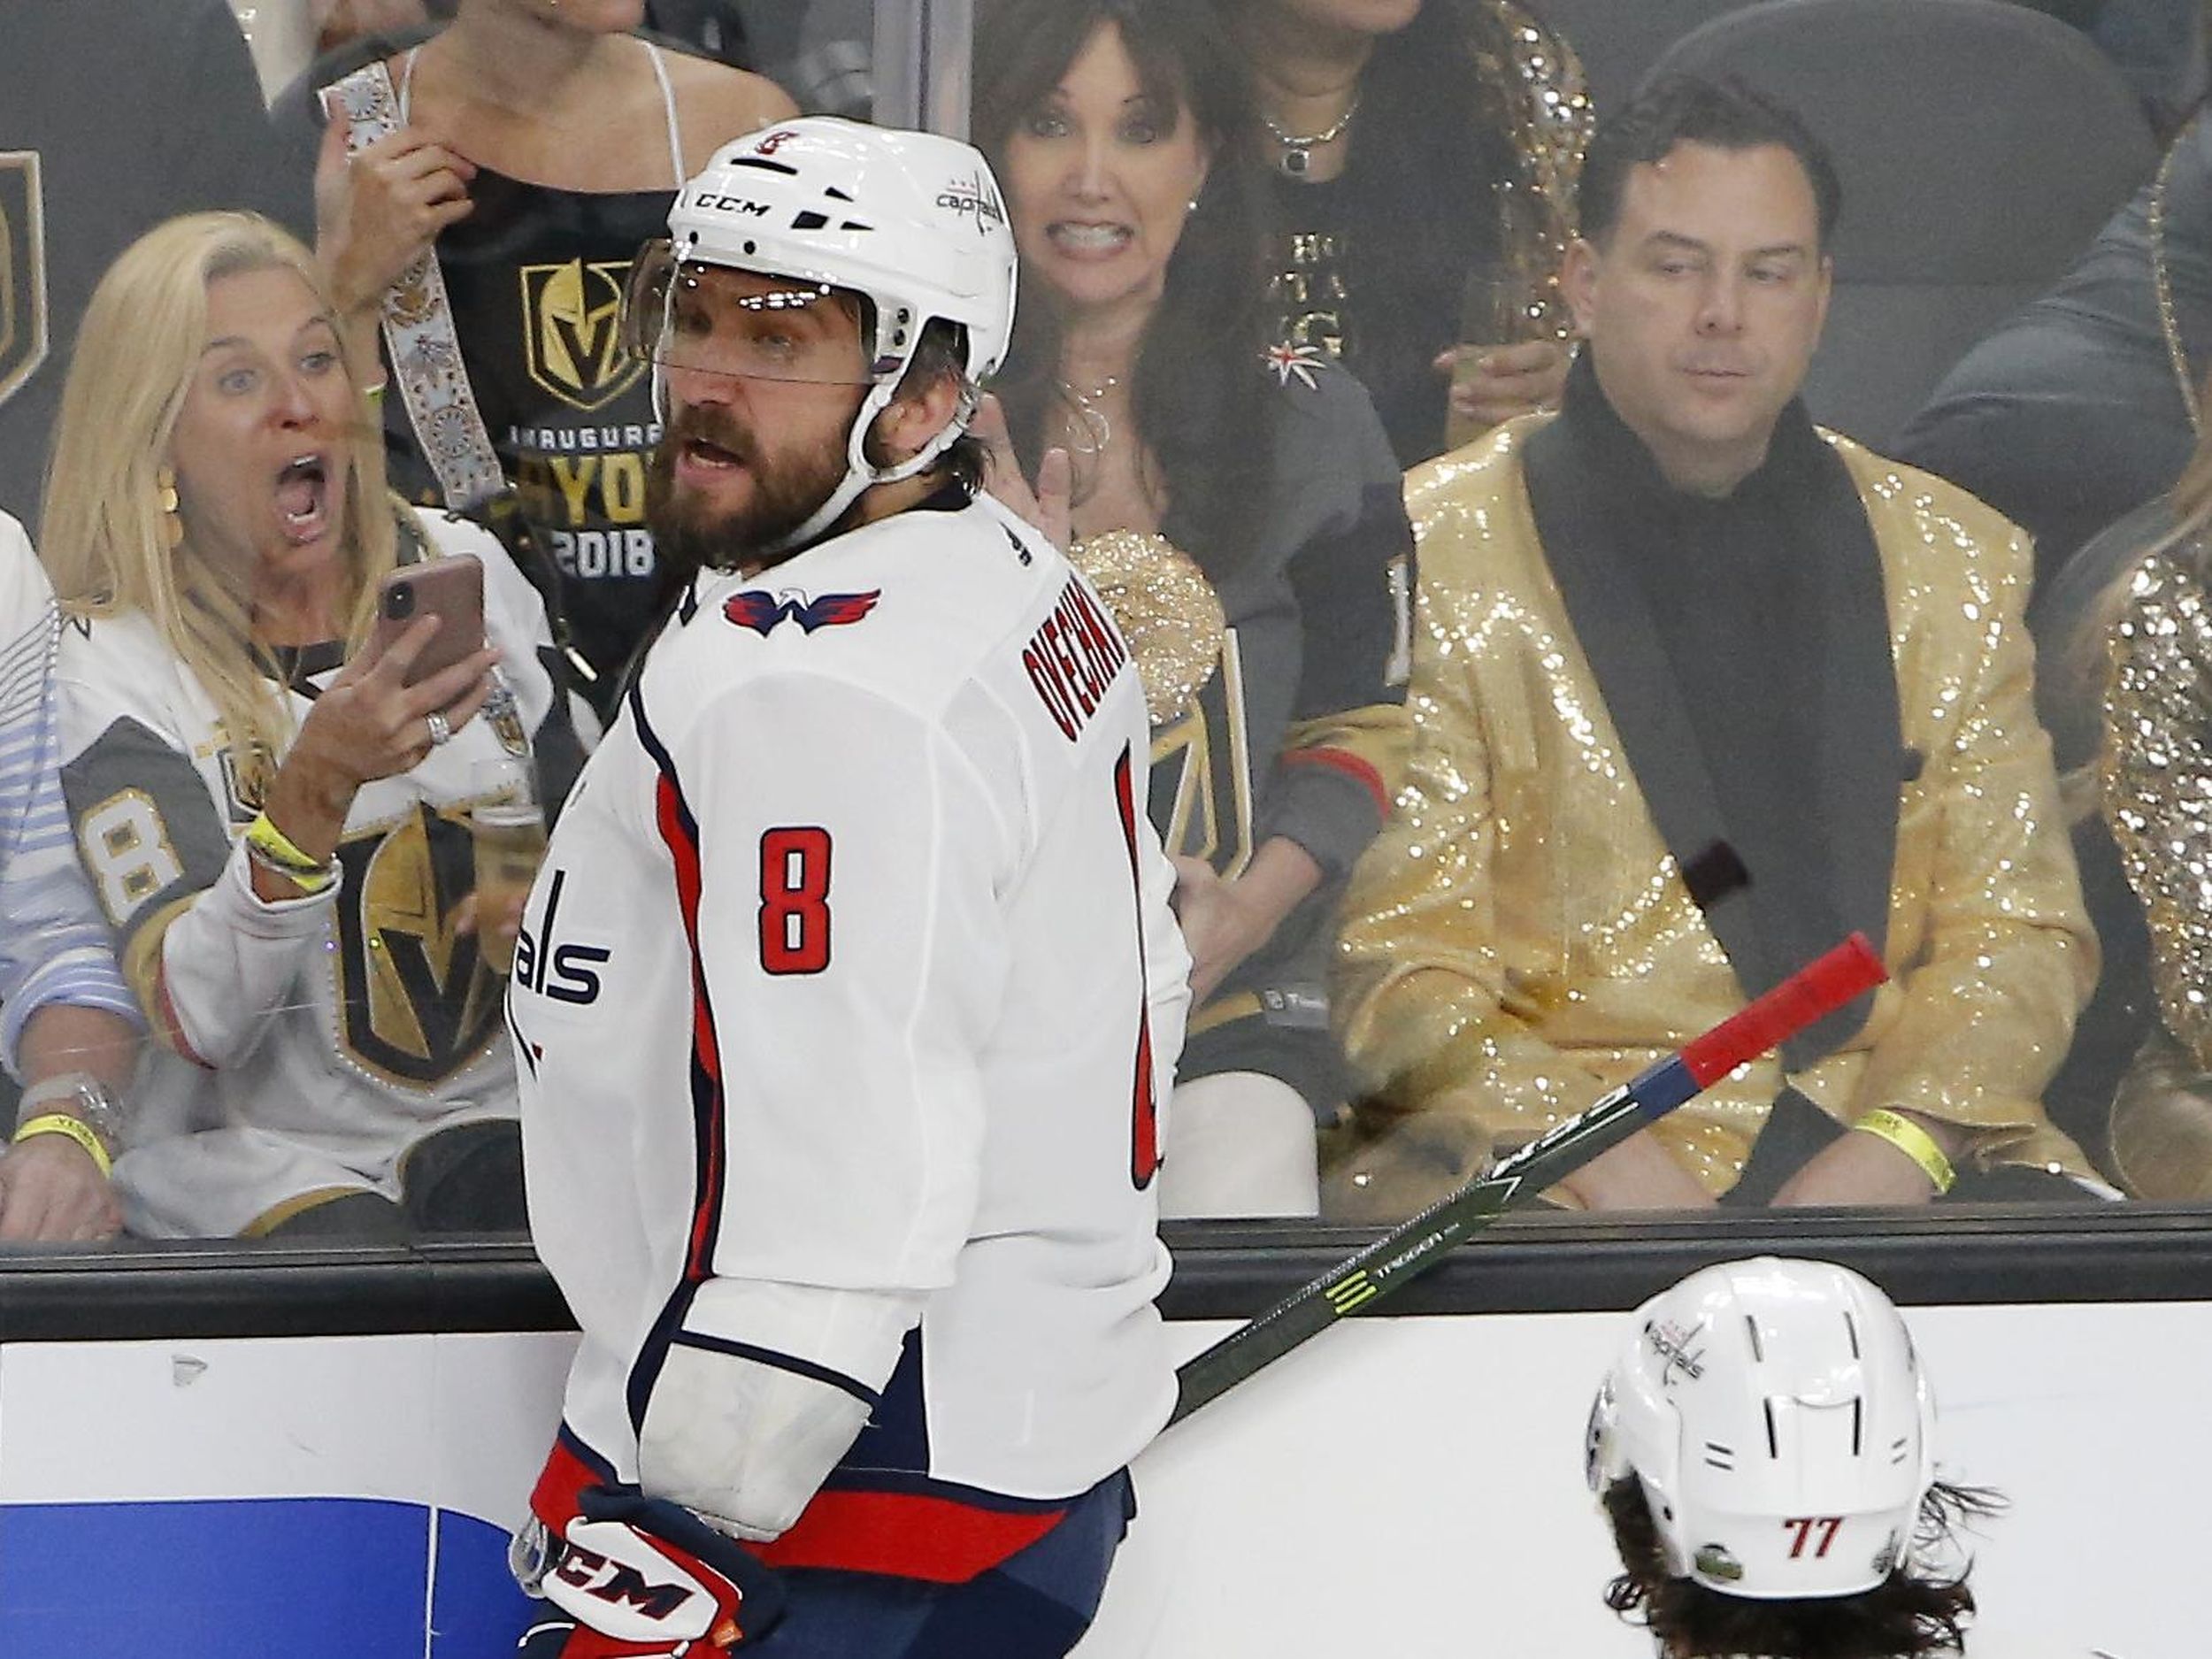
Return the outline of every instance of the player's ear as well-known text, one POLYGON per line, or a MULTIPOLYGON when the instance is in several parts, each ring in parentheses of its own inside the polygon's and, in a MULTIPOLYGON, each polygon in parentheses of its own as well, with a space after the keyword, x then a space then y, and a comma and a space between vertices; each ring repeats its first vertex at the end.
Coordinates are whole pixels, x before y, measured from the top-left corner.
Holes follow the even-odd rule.
POLYGON ((875 422, 870 447, 880 465, 898 465, 918 454, 954 419, 961 405, 962 387, 956 375, 943 373, 920 380, 910 375, 875 422))

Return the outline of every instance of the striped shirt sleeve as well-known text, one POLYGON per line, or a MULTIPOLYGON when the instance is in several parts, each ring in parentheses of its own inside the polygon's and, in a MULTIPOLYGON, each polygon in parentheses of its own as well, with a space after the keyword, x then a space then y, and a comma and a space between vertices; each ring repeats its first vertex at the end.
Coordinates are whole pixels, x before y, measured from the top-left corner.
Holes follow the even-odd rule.
POLYGON ((55 1003, 99 1008, 141 1025, 138 1006, 117 969, 106 926, 80 866, 59 785, 57 720, 50 671, 59 627, 57 608, 24 539, 11 521, 0 520, 0 1061, 16 1076, 18 1047, 24 1026, 40 1009, 55 1003))

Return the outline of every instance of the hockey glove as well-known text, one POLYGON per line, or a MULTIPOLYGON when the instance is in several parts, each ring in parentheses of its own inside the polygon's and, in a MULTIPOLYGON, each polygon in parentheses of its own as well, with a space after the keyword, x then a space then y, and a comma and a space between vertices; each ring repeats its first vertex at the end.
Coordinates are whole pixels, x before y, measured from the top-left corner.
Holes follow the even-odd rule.
POLYGON ((514 1570, 524 1588, 550 1602, 577 1623, 564 1639, 554 1619, 525 1638, 524 1655, 574 1659, 711 1659, 757 1640, 775 1625, 784 1611, 785 1591, 775 1571, 675 1503, 645 1497, 634 1490, 593 1483, 574 1492, 574 1513, 565 1518, 536 1514, 516 1540, 514 1570))

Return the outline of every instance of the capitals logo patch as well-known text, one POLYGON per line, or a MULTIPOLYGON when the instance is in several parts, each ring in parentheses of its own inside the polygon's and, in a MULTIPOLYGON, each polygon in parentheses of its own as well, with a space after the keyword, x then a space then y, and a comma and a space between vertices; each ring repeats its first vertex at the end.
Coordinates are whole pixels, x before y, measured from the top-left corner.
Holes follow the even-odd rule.
POLYGON ((724 614, 728 620, 767 637, 786 618, 796 621, 806 634, 826 626, 849 626, 862 621, 875 609, 880 595, 880 589, 861 593, 831 594, 810 599, 797 589, 787 589, 775 595, 750 591, 737 594, 725 603, 724 614))
POLYGON ((40 367, 49 351, 45 260, 40 157, 36 151, 0 151, 0 401, 4 401, 40 367))

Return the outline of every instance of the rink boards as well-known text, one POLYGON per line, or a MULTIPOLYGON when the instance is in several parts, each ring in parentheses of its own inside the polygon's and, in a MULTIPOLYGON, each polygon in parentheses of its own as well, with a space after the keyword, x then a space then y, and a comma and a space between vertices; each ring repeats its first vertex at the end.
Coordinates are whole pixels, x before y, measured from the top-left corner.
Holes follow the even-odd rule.
MULTIPOLYGON (((379 1325, 495 1325, 503 1302, 518 1327, 557 1325, 526 1263, 479 1260, 470 1286, 423 1259, 303 1266, 158 1263, 119 1281, 107 1323, 144 1327, 97 1340, 58 1333, 94 1320, 101 1278, 27 1263, 0 1279, 0 1655, 152 1651, 172 1659, 333 1655, 485 1659, 507 1653, 528 1609, 505 1576, 504 1540, 550 1435, 572 1335, 557 1329, 373 1329, 379 1325), (242 1327, 259 1305, 273 1329, 314 1329, 315 1280, 332 1290, 317 1334, 260 1335, 242 1327), (402 1317, 411 1276, 435 1320, 402 1317)), ((1580 1480, 1581 1432, 1591 1391, 1642 1291, 1720 1250, 1708 1233, 1597 1241, 1534 1228, 1450 1268, 1408 1316, 1352 1321, 1167 1434, 1138 1465, 1141 1507, 1086 1659, 1217 1659, 1228 1655, 1644 1655, 1649 1646, 1601 1609, 1607 1542, 1580 1480)), ((1852 1260, 1897 1287, 1939 1388, 1944 1473, 2004 1490, 2013 1508, 1977 1545, 1985 1614, 1970 1649, 2011 1659, 2193 1659, 2212 1432, 2200 1386, 2212 1374, 2212 1243, 2196 1219, 2130 1212, 2127 1225, 1877 1237, 1839 1222, 1821 1234, 1740 1240, 1852 1260)), ((1182 1248, 1172 1331, 1186 1352, 1230 1327, 1217 1317, 1318 1254, 1182 1248)))

